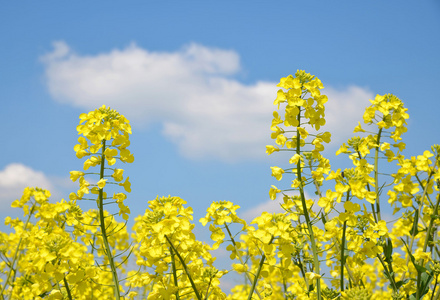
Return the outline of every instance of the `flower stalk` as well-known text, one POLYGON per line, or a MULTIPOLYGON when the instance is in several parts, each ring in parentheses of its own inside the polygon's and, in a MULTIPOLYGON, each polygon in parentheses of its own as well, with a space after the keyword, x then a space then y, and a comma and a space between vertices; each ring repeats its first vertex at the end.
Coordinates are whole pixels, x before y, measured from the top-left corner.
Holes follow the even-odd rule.
MULTIPOLYGON (((114 295, 115 299, 119 300, 120 296, 119 281, 115 263, 111 248, 108 241, 108 236, 105 219, 104 212, 105 214, 104 205, 104 188, 99 188, 98 200, 99 216, 99 224, 104 245, 105 253, 107 257, 111 271, 113 280, 114 290, 114 295)), ((102 140, 102 147, 100 167, 100 180, 104 179, 105 160, 106 140, 102 140)))

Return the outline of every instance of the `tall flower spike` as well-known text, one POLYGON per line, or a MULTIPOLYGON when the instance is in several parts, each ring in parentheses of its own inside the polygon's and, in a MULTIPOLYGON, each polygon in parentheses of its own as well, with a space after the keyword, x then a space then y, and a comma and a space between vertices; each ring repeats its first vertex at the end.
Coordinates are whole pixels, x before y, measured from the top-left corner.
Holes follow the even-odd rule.
MULTIPOLYGON (((300 217, 304 217, 306 226, 298 223, 299 230, 305 236, 309 236, 309 241, 313 256, 312 270, 313 278, 307 276, 306 281, 317 279, 317 298, 321 300, 320 269, 318 255, 318 246, 315 240, 315 233, 318 229, 314 227, 311 220, 315 215, 311 208, 313 201, 305 199, 305 186, 310 183, 314 183, 317 188, 317 194, 321 195, 319 189, 324 179, 324 174, 330 173, 330 163, 320 154, 324 149, 324 143, 329 143, 332 135, 328 132, 322 132, 310 133, 319 130, 325 123, 325 104, 328 100, 327 96, 321 94, 322 84, 320 80, 311 74, 298 70, 294 76, 290 75, 281 79, 277 86, 281 88, 277 93, 274 103, 281 112, 277 111, 273 112, 274 117, 271 124, 271 137, 278 146, 266 145, 266 151, 269 155, 276 151, 291 151, 294 155, 289 159, 290 168, 284 169, 276 166, 272 167, 272 176, 281 181, 283 177, 293 176, 291 189, 299 191, 300 196, 292 197, 286 196, 284 207, 289 214, 296 220, 300 217), (313 147, 306 151, 302 149, 307 145, 313 147), (295 211, 287 208, 294 207, 295 211)), ((269 191, 270 199, 275 200, 278 193, 283 191, 273 186, 269 191)), ((332 207, 331 198, 324 203, 328 213, 332 207)))
POLYGON ((83 168, 86 172, 91 168, 99 166, 99 178, 96 184, 92 184, 84 178, 86 175, 97 174, 97 173, 74 171, 71 172, 71 180, 76 181, 79 177, 80 188, 76 194, 72 193, 70 196, 71 199, 79 200, 83 199, 84 195, 98 195, 96 200, 99 211, 99 225, 101 229, 99 238, 102 238, 103 251, 107 255, 108 263, 112 273, 115 299, 120 299, 119 282, 112 250, 107 239, 113 233, 107 232, 106 219, 110 216, 104 209, 104 204, 115 203, 118 205, 118 213, 126 221, 128 220, 130 211, 128 207, 123 203, 127 197, 123 192, 114 193, 114 197, 107 197, 107 193, 104 192, 104 188, 122 186, 126 192, 131 192, 131 184, 127 176, 124 181, 123 169, 115 168, 111 167, 119 160, 125 163, 130 163, 134 161, 134 157, 127 148, 130 144, 128 135, 132 133, 130 123, 125 117, 109 107, 103 106, 86 114, 84 113, 80 115, 80 123, 77 127, 78 134, 84 135, 78 139, 79 144, 74 147, 78 158, 88 157, 84 164, 83 168), (111 170, 111 174, 105 174, 105 170, 111 170))

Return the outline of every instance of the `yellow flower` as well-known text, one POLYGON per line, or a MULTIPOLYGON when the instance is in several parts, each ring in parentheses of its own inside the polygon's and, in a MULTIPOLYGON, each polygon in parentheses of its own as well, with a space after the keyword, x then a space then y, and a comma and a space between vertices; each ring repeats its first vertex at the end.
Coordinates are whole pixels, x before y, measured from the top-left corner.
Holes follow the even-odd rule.
POLYGON ((330 189, 326 191, 326 195, 325 197, 321 197, 318 201, 318 205, 323 208, 324 208, 324 210, 327 214, 333 207, 333 202, 337 195, 337 193, 333 192, 330 189))
POLYGON ((359 209, 361 209, 359 204, 350 202, 351 201, 346 201, 344 204, 344 208, 349 212, 355 213, 359 211, 361 210, 359 209))
POLYGON ((120 150, 121 161, 129 163, 132 163, 134 161, 134 157, 130 152, 129 150, 124 148, 120 150))
POLYGON ((287 139, 283 134, 279 134, 276 139, 276 143, 279 145, 283 146, 286 143, 287 139))
POLYGON ((358 132, 365 132, 364 128, 363 130, 359 121, 358 124, 355 128, 353 132, 355 133, 358 132))
POLYGON ((274 176, 277 180, 281 180, 282 179, 282 175, 284 172, 284 170, 280 168, 275 166, 276 167, 271 167, 272 171, 272 176, 274 176))
POLYGON ((129 177, 127 177, 124 183, 119 183, 119 185, 124 187, 125 191, 130 192, 131 192, 131 183, 129 181, 129 177))
POLYGON ((417 248, 413 254, 415 259, 418 260, 430 260, 431 258, 431 253, 429 252, 422 252, 424 251, 420 248, 417 248))
POLYGON ((348 148, 346 144, 344 142, 343 144, 340 148, 336 153, 336 155, 339 155, 341 153, 349 153, 348 150, 348 148))
POLYGON ((306 139, 308 136, 309 135, 307 131, 305 131, 307 130, 301 127, 297 127, 297 129, 300 134, 301 138, 306 139))
POLYGON ((97 187, 98 185, 99 189, 103 189, 105 187, 107 179, 101 179, 97 182, 97 187))
POLYGON ((290 158, 289 163, 290 164, 297 164, 300 159, 302 160, 302 159, 301 155, 297 154, 294 155, 294 156, 290 158))
POLYGON ((274 105, 278 105, 279 108, 280 103, 286 102, 287 99, 285 94, 283 90, 282 91, 281 89, 277 91, 277 97, 274 101, 274 105))
POLYGON ((105 158, 108 162, 109 165, 114 165, 116 163, 116 159, 114 158, 118 153, 117 149, 113 149, 107 148, 104 152, 105 158))
POLYGON ((279 148, 271 145, 267 145, 266 148, 266 153, 269 155, 273 153, 274 152, 278 152, 279 150, 279 148))
POLYGON ((118 182, 123 180, 123 174, 124 170, 122 169, 115 169, 113 175, 112 173, 112 178, 113 176, 114 180, 118 182))
POLYGON ((244 264, 232 264, 232 268, 237 272, 240 273, 247 272, 247 266, 244 264))
POLYGON ((311 272, 306 272, 306 276, 309 281, 312 281, 316 279, 320 279, 322 276, 318 274, 311 272))
POLYGON ((277 195, 277 194, 281 192, 281 190, 277 189, 273 184, 270 189, 269 194, 271 200, 275 200, 277 195))
POLYGON ((78 171, 71 171, 70 174, 70 178, 74 183, 79 177, 84 176, 84 172, 78 171))

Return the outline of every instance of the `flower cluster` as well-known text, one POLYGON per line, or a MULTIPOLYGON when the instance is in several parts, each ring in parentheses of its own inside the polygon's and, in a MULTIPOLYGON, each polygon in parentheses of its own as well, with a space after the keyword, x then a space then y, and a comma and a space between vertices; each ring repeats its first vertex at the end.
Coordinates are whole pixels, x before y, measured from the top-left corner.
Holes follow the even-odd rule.
POLYGON ((133 239, 140 245, 135 252, 137 265, 151 270, 154 276, 147 272, 136 272, 130 281, 131 287, 137 287, 144 292, 146 288, 150 290, 147 299, 185 299, 207 299, 208 295, 214 299, 225 299, 226 295, 219 289, 220 279, 225 272, 216 269, 213 265, 215 258, 211 256, 208 245, 196 240, 193 231, 195 224, 191 224, 192 216, 192 207, 184 208, 186 202, 180 198, 168 196, 149 201, 149 206, 144 215, 135 219, 133 239))
POLYGON ((26 188, 21 199, 13 202, 12 206, 22 208, 25 214, 26 220, 12 219, 8 217, 5 221, 14 231, 8 234, 2 233, 0 238, 2 262, 2 271, 6 279, 2 287, 2 298, 15 299, 63 299, 67 297, 76 299, 105 298, 111 295, 106 290, 100 291, 98 282, 105 285, 111 282, 103 280, 103 272, 94 265, 94 257, 83 243, 70 234, 66 227, 69 223, 73 224, 82 214, 81 210, 71 202, 49 203, 50 192, 39 188, 26 188), (32 222, 32 218, 36 219, 32 222))
POLYGON ((85 194, 94 194, 105 200, 112 200, 119 205, 119 213, 126 221, 130 212, 129 208, 124 204, 124 200, 128 197, 123 192, 113 193, 113 197, 107 197, 103 190, 107 183, 116 184, 123 187, 126 192, 131 192, 131 184, 127 176, 124 182, 123 169, 110 167, 115 165, 117 159, 125 163, 133 163, 134 157, 127 148, 130 145, 129 136, 132 132, 129 122, 124 116, 119 114, 118 112, 103 105, 102 107, 88 113, 80 115, 80 123, 77 127, 78 134, 84 135, 78 138, 79 144, 75 145, 74 149, 78 158, 88 157, 83 166, 84 171, 88 171, 90 167, 100 166, 99 180, 96 184, 92 184, 84 178, 85 174, 96 174, 94 173, 85 173, 82 171, 70 171, 71 180, 75 182, 79 179, 79 183, 80 187, 77 193, 70 193, 70 200, 78 200, 83 199, 85 194), (114 173, 110 175, 105 175, 105 170, 110 170, 114 173))
POLYGON ((11 206, 23 210, 23 217, 14 219, 7 217, 4 223, 11 228, 9 233, 0 232, 0 299, 237 299, 293 299, 297 300, 358 299, 440 299, 440 243, 438 238, 440 198, 440 145, 434 145, 420 155, 405 157, 403 135, 406 131, 407 110, 400 99, 390 94, 376 96, 364 113, 363 122, 354 128, 354 133, 360 133, 341 145, 335 155, 346 155, 350 163, 347 168, 334 170, 322 153, 326 144, 331 142, 331 134, 320 130, 325 124, 325 103, 330 100, 320 92, 324 87, 319 79, 303 71, 280 79, 271 126, 273 144, 266 147, 266 153, 287 152, 286 167, 272 166, 272 176, 281 183, 270 188, 269 199, 280 202, 283 213, 263 212, 247 222, 239 216, 239 206, 229 201, 212 202, 200 223, 208 227, 213 245, 197 240, 192 208, 178 196, 159 197, 149 202, 144 214, 136 218, 131 234, 126 227, 130 211, 125 201, 132 185, 118 162, 131 163, 135 159, 129 150, 131 129, 128 120, 117 112, 105 106, 80 116, 78 144, 74 148, 77 158, 85 158, 82 170, 69 172, 71 180, 79 183, 79 189, 69 195, 68 201, 50 202, 50 192, 39 188, 26 188, 21 198, 13 201, 11 206), (229 272, 243 276, 243 281, 235 284, 228 295, 219 288, 229 272), (219 270, 214 251, 228 253, 231 262, 229 270, 219 270), (88 200, 96 202, 98 208, 83 212, 78 204, 88 200), (118 207, 117 213, 104 210, 112 204, 118 207), (280 187, 287 177, 289 181, 285 188, 280 187))
POLYGON ((70 173, 72 181, 79 181, 79 190, 75 193, 71 193, 69 197, 73 202, 80 199, 96 201, 98 208, 96 218, 85 225, 100 227, 100 232, 93 233, 97 240, 93 243, 92 247, 97 249, 98 253, 104 254, 105 258, 100 267, 109 268, 113 279, 114 297, 119 300, 121 295, 116 262, 112 249, 111 240, 116 238, 111 236, 119 232, 126 226, 118 229, 118 225, 113 224, 113 217, 104 210, 104 205, 113 204, 118 204, 118 213, 127 222, 129 218, 130 210, 124 203, 127 197, 124 192, 114 192, 112 196, 108 196, 104 189, 107 185, 122 186, 126 192, 131 192, 131 184, 128 177, 124 178, 123 169, 113 167, 118 159, 125 164, 134 162, 134 157, 127 148, 130 144, 129 137, 132 131, 128 120, 116 111, 104 105, 98 109, 79 116, 81 122, 77 127, 78 134, 83 136, 78 138, 79 144, 75 145, 74 149, 78 158, 87 157, 83 165, 83 170, 87 171, 92 167, 99 166, 99 173, 76 171, 70 173), (99 179, 94 185, 86 179, 85 175, 98 175, 99 179), (96 195, 90 199, 84 195, 96 195))

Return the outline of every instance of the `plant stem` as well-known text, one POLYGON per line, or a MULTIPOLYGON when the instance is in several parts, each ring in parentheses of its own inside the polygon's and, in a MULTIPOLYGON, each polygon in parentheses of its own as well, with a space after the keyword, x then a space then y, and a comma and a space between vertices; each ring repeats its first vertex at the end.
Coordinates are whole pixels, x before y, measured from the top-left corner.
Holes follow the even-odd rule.
POLYGON ((438 289, 436 294, 435 295, 434 300, 438 300, 440 297, 440 289, 438 289))
MULTIPOLYGON (((352 281, 355 281, 351 270, 348 265, 345 265, 345 268, 348 274, 348 275, 352 281)), ((319 187, 318 183, 314 178, 314 182, 318 196, 321 198, 322 196, 322 194, 319 187)), ((340 247, 339 243, 340 243, 338 238, 332 237, 332 238, 335 242, 335 247, 340 247)), ((325 222, 328 221, 326 216, 323 211, 322 216, 323 224, 325 227, 325 222)), ((347 202, 349 199, 349 190, 347 193, 347 202)), ((310 163, 310 167, 312 167, 311 165, 310 163)))
POLYGON ((381 128, 380 128, 377 136, 377 140, 376 142, 377 144, 375 153, 374 170, 375 189, 376 197, 376 206, 377 220, 376 222, 381 220, 380 206, 379 195, 379 190, 378 171, 379 149, 381 134, 383 129, 381 128))
MULTIPOLYGON (((429 184, 426 184, 425 188, 424 188, 422 196, 419 204, 415 214, 415 217, 419 218, 420 212, 423 205, 424 198, 427 193, 428 185, 429 184)), ((409 247, 409 251, 412 251, 413 243, 414 243, 416 234, 417 228, 414 228, 413 233, 412 231, 411 239, 409 247)), ((433 172, 428 176, 427 181, 427 183, 428 183, 433 174, 433 172)), ((403 273, 401 280, 403 281, 405 279, 406 273, 407 272, 403 273)), ((408 265, 410 258, 409 253, 408 256, 406 260, 406 264, 408 265)), ((436 207, 437 207, 438 210, 439 199, 438 198, 436 207)), ((414 224, 417 224, 418 220, 414 220, 414 224)), ((425 241, 425 243, 428 238, 428 236, 425 241)), ((424 247, 425 250, 424 251, 427 249, 425 248, 424 247)))
MULTIPOLYGON (((263 253, 261 258, 260 261, 258 269, 253 281, 251 288, 251 290, 249 294, 247 299, 250 300, 252 299, 252 296, 254 292, 258 279, 259 276, 265 260, 266 258, 265 254, 263 253)), ((268 245, 270 245, 274 239, 274 237, 272 236, 270 241, 269 241, 268 245)))
POLYGON ((344 274, 345 258, 345 254, 344 256, 346 238, 345 235, 346 235, 346 231, 347 221, 344 221, 343 227, 343 231, 341 244, 341 274, 340 281, 341 291, 344 291, 344 274))
MULTIPOLYGON (((103 199, 103 189, 99 189, 98 205, 99 209, 99 218, 101 231, 105 249, 104 253, 105 252, 109 261, 109 264, 111 269, 114 287, 114 291, 115 299, 120 299, 119 282, 117 272, 111 250, 108 240, 105 224, 105 220, 103 204, 104 200, 103 199)), ((106 141, 105 138, 102 142, 102 149, 100 167, 100 179, 104 179, 104 173, 105 157, 104 153, 106 148, 106 141)))
POLYGON ((435 283, 432 291, 431 300, 433 300, 434 294, 435 296, 435 292, 438 282, 438 276, 436 276, 435 281, 435 283))
MULTIPOLYGON (((430 240, 431 233, 436 217, 437 217, 440 203, 440 194, 439 192, 437 199, 433 213, 431 216, 430 222, 427 230, 426 237, 423 248, 423 252, 426 252, 428 244, 429 238, 430 240)), ((437 184, 440 188, 440 181, 437 181, 437 184)))
POLYGON ((73 299, 71 294, 69 286, 65 276, 64 277, 63 279, 65 287, 68 295, 68 299, 72 300, 73 299))
MULTIPOLYGON (((371 206, 374 219, 377 224, 379 220, 378 220, 374 204, 372 203, 371 202, 371 206)), ((360 161, 362 158, 361 152, 357 151, 358 157, 360 161)), ((367 185, 366 185, 368 192, 371 192, 370 186, 368 182, 367 181, 367 185)), ((377 166, 375 164, 375 171, 377 170, 377 166)), ((377 196, 377 191, 376 194, 377 196)))
MULTIPOLYGON (((245 263, 242 258, 240 254, 240 252, 236 244, 235 240, 232 235, 226 222, 225 224, 224 224, 229 236, 234 247, 237 253, 237 255, 239 259, 241 264, 244 265, 245 263)), ((252 282, 252 278, 250 276, 248 272, 244 272, 245 276, 249 281, 250 282, 252 282)), ((255 291, 260 299, 263 299, 258 291, 255 291)))
POLYGON ((206 291, 206 295, 204 299, 205 300, 207 300, 209 296, 210 295, 209 290, 210 289, 213 277, 210 277, 210 278, 206 291))
POLYGON ((13 269, 15 274, 17 272, 14 270, 14 266, 17 260, 19 255, 18 255, 22 240, 23 240, 23 236, 30 221, 32 215, 33 215, 35 208, 35 204, 33 204, 30 210, 29 215, 24 226, 23 232, 21 235, 17 245, 9 271, 7 277, 3 286, 2 287, 0 294, 3 300, 4 298, 3 293, 7 286, 11 276, 13 269))
POLYGON ((393 290, 396 294, 397 292, 397 287, 394 278, 388 269, 384 261, 380 255, 378 253, 377 256, 379 259, 384 269, 384 270, 388 277, 392 285, 393 290))
MULTIPOLYGON (((299 187, 301 199, 302 206, 304 215, 308 228, 313 255, 314 261, 314 273, 320 275, 320 270, 318 254, 312 225, 310 219, 305 199, 301 169, 301 158, 297 163, 296 170, 296 174, 299 181, 300 182, 299 187)), ((297 130, 296 140, 297 138, 296 153, 301 156, 300 145, 301 137, 299 131, 297 130)), ((317 281, 317 300, 321 300, 321 291, 320 278, 317 281)), ((298 107, 299 111, 297 118, 299 124, 301 124, 301 109, 302 108, 298 107)))
MULTIPOLYGON (((424 244, 422 252, 426 252, 429 240, 430 240, 431 233, 433 225, 438 214, 438 212, 440 201, 440 193, 437 198, 437 199, 433 214, 431 217, 429 225, 427 230, 424 244)), ((421 274, 422 273, 418 272, 417 281, 417 287, 416 300, 420 299, 420 289, 419 289, 421 278, 421 274)), ((426 192, 427 191, 428 185, 429 180, 428 179, 424 192, 424 196, 426 192)), ((419 265, 422 265, 424 259, 420 259, 419 261, 419 265)), ((440 182, 439 179, 437 182, 437 186, 440 187, 440 182)), ((421 200, 422 202, 424 197, 423 196, 421 200)))
POLYGON ((287 297, 287 287, 285 278, 283 276, 283 284, 284 294, 285 300, 289 299, 287 297))
POLYGON ((175 287, 176 285, 177 290, 175 294, 176 295, 176 299, 178 300, 180 299, 179 295, 178 286, 178 282, 177 278, 176 269, 175 261, 173 248, 170 247, 169 249, 170 251, 172 262, 173 276, 175 287))
POLYGON ((179 259, 185 272, 187 275, 196 296, 198 300, 200 300, 202 299, 197 289, 193 280, 185 263, 185 262, 179 253, 170 240, 167 235, 164 235, 164 236, 179 259))

